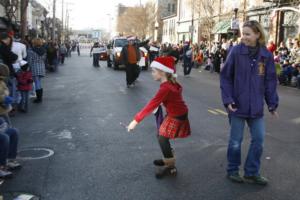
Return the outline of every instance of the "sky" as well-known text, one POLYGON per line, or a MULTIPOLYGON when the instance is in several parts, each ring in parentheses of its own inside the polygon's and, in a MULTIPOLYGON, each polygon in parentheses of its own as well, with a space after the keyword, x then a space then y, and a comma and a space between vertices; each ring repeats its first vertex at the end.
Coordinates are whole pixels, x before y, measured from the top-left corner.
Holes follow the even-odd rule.
MULTIPOLYGON (((86 29, 90 28, 97 29, 105 29, 109 31, 113 29, 115 23, 117 11, 117 4, 122 3, 123 5, 132 6, 140 4, 140 0, 64 0, 65 4, 65 10, 67 6, 70 10, 70 25, 73 30, 86 29)), ((53 0, 36 0, 47 8, 50 12, 48 15, 52 16, 52 4, 53 0)), ((57 6, 56 16, 61 19, 62 13, 62 0, 56 0, 57 6)), ((145 0, 141 0, 141 4, 147 1, 145 0)))

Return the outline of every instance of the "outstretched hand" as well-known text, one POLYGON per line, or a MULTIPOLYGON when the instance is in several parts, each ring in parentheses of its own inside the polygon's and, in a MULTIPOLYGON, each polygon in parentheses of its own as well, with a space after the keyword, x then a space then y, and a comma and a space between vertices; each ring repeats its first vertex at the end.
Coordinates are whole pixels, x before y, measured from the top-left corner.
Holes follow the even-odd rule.
POLYGON ((130 121, 132 122, 126 127, 128 132, 132 132, 130 131, 134 130, 138 123, 136 120, 132 120, 134 121, 130 121))

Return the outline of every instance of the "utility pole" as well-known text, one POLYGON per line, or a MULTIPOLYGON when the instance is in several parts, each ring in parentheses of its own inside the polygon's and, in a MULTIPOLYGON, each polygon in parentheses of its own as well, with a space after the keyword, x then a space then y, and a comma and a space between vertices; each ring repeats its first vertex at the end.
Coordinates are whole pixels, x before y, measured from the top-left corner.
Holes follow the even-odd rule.
POLYGON ((190 40, 191 44, 193 44, 194 32, 194 0, 192 0, 192 14, 191 27, 191 31, 190 29, 191 35, 191 42, 190 40))
POLYGON ((62 35, 61 42, 64 42, 65 37, 63 36, 65 35, 64 32, 64 0, 62 0, 62 32, 61 37, 62 35))
POLYGON ((52 33, 51 38, 53 42, 55 39, 55 30, 56 18, 55 14, 56 10, 56 0, 53 0, 53 12, 52 27, 52 33))

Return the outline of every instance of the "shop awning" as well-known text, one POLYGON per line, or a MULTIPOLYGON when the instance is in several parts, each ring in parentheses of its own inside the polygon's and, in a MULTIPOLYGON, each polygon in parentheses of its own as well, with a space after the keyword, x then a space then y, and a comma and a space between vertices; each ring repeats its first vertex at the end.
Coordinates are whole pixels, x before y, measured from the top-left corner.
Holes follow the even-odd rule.
POLYGON ((228 32, 228 31, 231 27, 231 20, 223 20, 225 21, 221 21, 216 24, 213 29, 213 33, 216 34, 224 34, 228 32))

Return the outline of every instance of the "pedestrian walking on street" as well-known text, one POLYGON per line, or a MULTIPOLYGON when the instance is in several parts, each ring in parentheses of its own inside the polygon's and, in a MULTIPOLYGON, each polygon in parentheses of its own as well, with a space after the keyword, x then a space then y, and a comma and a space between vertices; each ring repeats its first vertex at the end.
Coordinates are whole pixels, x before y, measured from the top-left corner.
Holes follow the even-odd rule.
POLYGON ((227 109, 229 114, 230 127, 230 136, 227 154, 228 163, 227 168, 227 174, 229 179, 235 182, 248 182, 256 184, 266 185, 269 181, 260 174, 261 157, 263 152, 263 147, 265 132, 264 113, 264 98, 269 111, 273 116, 278 117, 277 110, 279 100, 277 92, 277 79, 273 56, 266 47, 264 31, 261 25, 256 21, 248 21, 244 23, 242 33, 243 31, 242 43, 233 47, 227 59, 221 72, 221 77, 220 84, 223 102, 227 109), (245 123, 249 126, 251 137, 251 142, 247 158, 244 167, 244 177, 242 178, 239 173, 239 168, 241 164, 241 147, 245 123))
POLYGON ((21 100, 19 106, 19 110, 24 113, 26 113, 28 110, 28 105, 29 93, 32 89, 32 82, 33 84, 32 74, 30 70, 29 71, 29 66, 27 62, 26 61, 22 61, 21 64, 21 71, 17 73, 18 89, 20 91, 21 95, 21 100))
POLYGON ((59 52, 61 64, 64 64, 65 58, 67 55, 67 49, 65 45, 63 43, 59 48, 59 52))
POLYGON ((191 72, 192 68, 193 49, 190 47, 190 43, 188 42, 186 42, 183 48, 183 62, 184 72, 184 76, 189 76, 191 72))
POLYGON ((76 47, 77 49, 77 53, 79 57, 80 55, 80 46, 78 42, 76 47))
POLYGON ((126 77, 127 87, 131 87, 135 82, 139 75, 140 71, 139 67, 137 64, 140 59, 140 53, 137 45, 135 45, 135 37, 132 37, 128 38, 128 45, 124 46, 121 53, 121 56, 126 67, 126 77))
POLYGON ((182 94, 182 88, 180 84, 176 81, 175 74, 175 67, 174 58, 169 56, 164 57, 158 57, 151 63, 153 80, 161 82, 159 91, 156 94, 144 108, 139 112, 135 115, 134 120, 126 127, 129 132, 135 129, 135 128, 144 118, 150 114, 162 104, 166 107, 167 114, 162 123, 159 127, 159 131, 158 140, 163 155, 163 159, 154 160, 154 165, 158 166, 158 169, 156 173, 156 178, 162 178, 167 175, 175 176, 177 174, 177 170, 175 166, 175 155, 170 143, 169 139, 184 138, 190 136, 191 132, 188 117, 188 109, 183 99, 182 94))
POLYGON ((90 55, 93 56, 93 66, 96 67, 100 67, 99 63, 100 53, 100 46, 99 42, 95 42, 90 51, 90 55))
POLYGON ((35 86, 37 98, 34 101, 34 103, 41 103, 43 98, 42 78, 45 76, 45 66, 46 50, 42 47, 43 43, 41 39, 37 38, 32 40, 33 47, 28 50, 28 56, 27 60, 31 70, 35 86))

